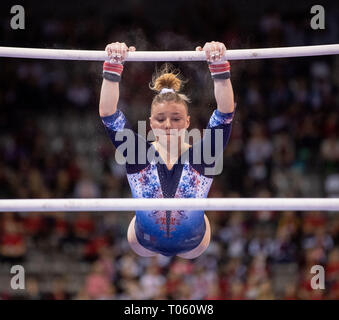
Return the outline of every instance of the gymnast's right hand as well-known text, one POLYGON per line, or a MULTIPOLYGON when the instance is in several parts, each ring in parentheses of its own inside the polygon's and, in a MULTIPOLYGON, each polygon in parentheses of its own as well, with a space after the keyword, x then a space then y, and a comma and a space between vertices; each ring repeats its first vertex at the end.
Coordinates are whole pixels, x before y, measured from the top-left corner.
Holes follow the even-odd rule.
POLYGON ((110 63, 123 63, 126 58, 128 54, 128 52, 136 51, 136 48, 133 46, 128 47, 125 43, 118 42, 114 42, 107 45, 105 49, 110 61, 110 63))

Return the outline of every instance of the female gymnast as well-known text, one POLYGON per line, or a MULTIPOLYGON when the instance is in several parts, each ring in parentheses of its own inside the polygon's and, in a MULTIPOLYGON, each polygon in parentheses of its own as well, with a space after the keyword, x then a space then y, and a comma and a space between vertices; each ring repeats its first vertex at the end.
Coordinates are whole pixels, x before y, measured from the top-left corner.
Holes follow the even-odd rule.
MULTIPOLYGON (((185 132, 190 124, 190 117, 188 113, 189 98, 180 92, 182 82, 176 74, 165 67, 153 77, 150 88, 157 92, 152 101, 149 120, 151 129, 155 134, 156 139, 152 144, 133 131, 136 139, 135 145, 131 146, 138 153, 143 152, 148 155, 144 161, 126 161, 127 178, 134 198, 206 198, 210 189, 213 179, 213 174, 206 174, 205 169, 213 165, 205 163, 203 159, 198 163, 192 160, 195 152, 202 152, 204 143, 212 148, 216 157, 221 156, 227 144, 230 135, 234 110, 234 102, 232 85, 230 79, 230 63, 221 59, 227 49, 223 43, 213 41, 205 44, 203 48, 197 46, 196 50, 205 52, 211 74, 214 81, 214 91, 217 107, 213 112, 206 127, 211 133, 209 141, 206 134, 198 143, 189 144, 185 140, 185 132), (221 129, 223 148, 214 148, 215 129, 221 129)), ((203 211, 173 211, 163 210, 153 211, 144 210, 137 211, 129 226, 127 234, 128 241, 132 249, 140 256, 149 257, 159 254, 167 256, 177 256, 188 259, 196 258, 204 252, 209 245, 211 233, 209 221, 203 211)), ((103 81, 100 94, 99 113, 106 130, 116 149, 124 142, 118 137, 118 133, 131 128, 123 112, 117 108, 119 97, 119 84, 124 66, 123 63, 129 51, 136 51, 135 47, 127 47, 125 43, 117 42, 106 45, 106 50, 108 57, 103 66, 103 81)))

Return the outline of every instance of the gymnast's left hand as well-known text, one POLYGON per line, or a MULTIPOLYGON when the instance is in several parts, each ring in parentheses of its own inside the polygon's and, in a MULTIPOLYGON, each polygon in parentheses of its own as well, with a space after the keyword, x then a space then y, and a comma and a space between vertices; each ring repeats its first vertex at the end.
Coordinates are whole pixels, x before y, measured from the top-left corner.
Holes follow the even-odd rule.
POLYGON ((111 43, 106 46, 105 50, 109 58, 111 63, 123 63, 127 56, 128 56, 128 52, 135 51, 137 49, 133 46, 128 47, 125 43, 117 42, 113 42, 115 43, 111 43))
POLYGON ((224 44, 220 42, 212 41, 213 42, 209 42, 205 43, 204 47, 198 46, 197 48, 196 46, 196 51, 205 51, 206 58, 208 62, 212 63, 214 62, 218 62, 226 52, 226 47, 224 44))

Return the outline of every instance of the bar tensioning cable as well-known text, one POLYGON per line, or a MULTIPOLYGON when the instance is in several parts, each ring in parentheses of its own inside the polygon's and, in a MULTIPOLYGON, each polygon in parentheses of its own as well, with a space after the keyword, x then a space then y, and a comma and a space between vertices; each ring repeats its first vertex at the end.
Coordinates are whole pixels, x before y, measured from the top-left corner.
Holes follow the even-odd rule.
POLYGON ((168 198, 152 199, 140 198, 136 199, 126 198, 92 198, 90 199, 8 199, 0 200, 0 212, 38 212, 95 211, 128 211, 151 210, 183 210, 224 211, 339 211, 339 198, 206 198, 168 198))
MULTIPOLYGON (((284 47, 253 49, 249 49, 227 50, 224 59, 231 60, 263 59, 274 58, 301 57, 309 56, 330 55, 339 54, 339 44, 331 44, 327 45, 306 46, 290 47, 284 47)), ((107 59, 107 55, 105 51, 87 50, 44 49, 34 48, 6 47, 0 47, 0 57, 23 58, 41 59, 72 60, 103 61, 107 59)), ((134 52, 129 52, 126 61, 206 61, 205 53, 200 51, 138 51, 134 52)))

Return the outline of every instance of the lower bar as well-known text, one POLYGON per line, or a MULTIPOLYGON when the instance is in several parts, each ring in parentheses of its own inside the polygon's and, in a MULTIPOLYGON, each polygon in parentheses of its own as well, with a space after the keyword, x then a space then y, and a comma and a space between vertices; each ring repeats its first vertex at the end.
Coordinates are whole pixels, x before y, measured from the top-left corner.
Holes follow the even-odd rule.
POLYGON ((0 212, 41 212, 100 211, 129 211, 152 210, 192 210, 215 211, 299 211, 335 211, 339 212, 339 199, 335 198, 209 198, 205 199, 197 198, 173 198, 149 199, 141 198, 137 199, 123 198, 96 198, 94 199, 12 199, 0 200, 0 212))

